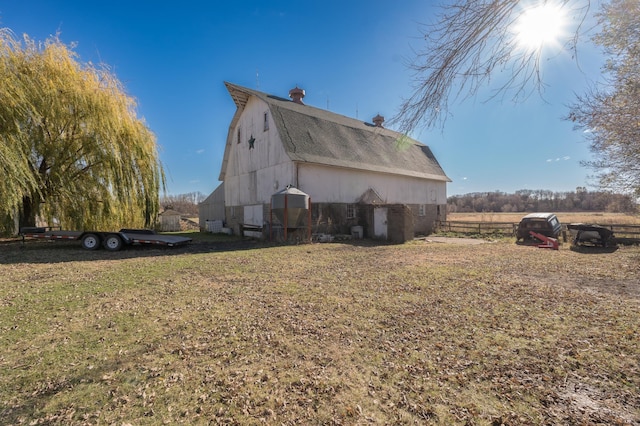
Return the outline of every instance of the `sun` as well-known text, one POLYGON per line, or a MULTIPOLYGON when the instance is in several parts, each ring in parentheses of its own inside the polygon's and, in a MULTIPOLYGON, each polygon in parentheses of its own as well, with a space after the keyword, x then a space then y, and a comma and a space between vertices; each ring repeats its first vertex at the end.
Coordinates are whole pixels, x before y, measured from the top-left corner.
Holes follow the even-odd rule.
POLYGON ((546 46, 558 45, 566 24, 566 16, 561 6, 550 1, 538 3, 523 10, 517 20, 514 27, 514 31, 518 44, 523 48, 527 50, 539 50, 546 46))

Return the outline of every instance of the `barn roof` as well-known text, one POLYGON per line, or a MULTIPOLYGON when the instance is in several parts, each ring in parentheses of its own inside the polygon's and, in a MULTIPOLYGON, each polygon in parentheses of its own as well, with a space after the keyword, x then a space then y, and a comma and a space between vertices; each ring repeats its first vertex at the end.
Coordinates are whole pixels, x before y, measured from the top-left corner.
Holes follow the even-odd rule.
POLYGON ((167 209, 159 213, 159 216, 165 217, 174 216, 181 216, 181 213, 178 212, 172 209, 167 209))
MULTIPOLYGON (((392 130, 311 106, 225 82, 227 88, 238 109, 233 121, 237 119, 252 95, 268 104, 274 122, 282 140, 285 150, 292 161, 311 163, 416 177, 444 181, 451 181, 446 175, 428 146, 392 130)), ((221 174, 221 181, 224 176, 224 169, 221 174)))
POLYGON ((205 205, 214 203, 220 199, 224 198, 224 182, 221 182, 203 201, 198 204, 201 205, 205 205))

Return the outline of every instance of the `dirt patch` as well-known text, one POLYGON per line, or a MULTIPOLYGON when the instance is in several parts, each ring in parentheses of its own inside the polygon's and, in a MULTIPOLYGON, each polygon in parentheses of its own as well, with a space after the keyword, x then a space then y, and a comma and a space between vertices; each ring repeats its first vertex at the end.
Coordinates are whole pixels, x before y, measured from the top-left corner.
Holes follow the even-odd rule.
POLYGON ((640 283, 634 279, 586 279, 584 278, 574 279, 563 277, 561 285, 567 288, 574 289, 593 294, 604 294, 620 296, 626 299, 632 298, 636 299, 640 299, 640 283))
POLYGON ((573 377, 567 380, 564 386, 560 389, 554 402, 548 408, 562 420, 576 422, 578 418, 581 424, 608 424, 631 425, 638 424, 633 412, 633 407, 639 404, 638 398, 628 395, 628 399, 614 399, 604 390, 592 385, 585 383, 583 378, 573 377))

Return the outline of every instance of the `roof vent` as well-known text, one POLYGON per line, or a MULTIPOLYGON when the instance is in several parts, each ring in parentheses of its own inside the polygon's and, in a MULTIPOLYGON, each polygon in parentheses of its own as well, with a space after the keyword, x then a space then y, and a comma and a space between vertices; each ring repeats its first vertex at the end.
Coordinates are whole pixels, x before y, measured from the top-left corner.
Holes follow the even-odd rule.
POLYGON ((385 121, 384 117, 378 114, 372 120, 376 127, 383 127, 382 123, 385 121))
POLYGON ((302 101, 305 95, 305 91, 296 86, 296 87, 290 90, 289 92, 289 96, 293 101, 294 102, 303 105, 305 104, 302 101))

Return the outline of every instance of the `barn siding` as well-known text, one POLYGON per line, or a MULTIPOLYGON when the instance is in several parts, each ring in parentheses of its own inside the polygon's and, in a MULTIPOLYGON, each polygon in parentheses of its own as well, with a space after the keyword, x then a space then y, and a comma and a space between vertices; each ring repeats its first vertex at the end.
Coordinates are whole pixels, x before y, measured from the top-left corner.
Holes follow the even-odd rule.
POLYGON ((270 198, 272 194, 294 183, 294 166, 284 150, 278 132, 269 112, 267 104, 257 98, 251 98, 248 102, 236 125, 230 132, 232 136, 228 164, 225 174, 225 197, 227 206, 238 206, 261 203, 270 203, 270 198), (264 130, 264 115, 266 111, 269 122, 268 130, 264 130), (253 149, 249 143, 250 138, 254 138, 253 149), (240 130, 240 141, 236 140, 240 130))
POLYGON ((224 183, 221 183, 203 202, 198 205, 200 230, 206 230, 206 221, 222 220, 224 223, 226 219, 225 210, 225 202, 224 183))
POLYGON ((446 204, 446 182, 430 180, 407 176, 393 175, 363 170, 357 170, 313 164, 298 164, 298 178, 297 187, 308 194, 318 202, 356 202, 369 188, 373 188, 386 204, 446 204))

